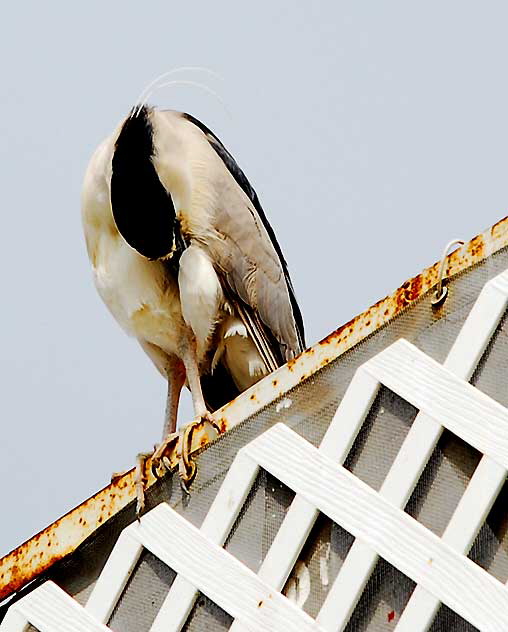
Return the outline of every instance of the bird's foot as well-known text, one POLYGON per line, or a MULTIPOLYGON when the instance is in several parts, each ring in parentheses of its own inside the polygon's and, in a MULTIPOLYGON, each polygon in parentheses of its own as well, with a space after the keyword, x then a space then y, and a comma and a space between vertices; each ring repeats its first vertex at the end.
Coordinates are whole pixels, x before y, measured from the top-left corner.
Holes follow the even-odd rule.
POLYGON ((184 492, 189 495, 189 487, 195 477, 197 469, 196 463, 190 458, 190 454, 192 447, 192 434, 195 428, 205 423, 210 424, 220 435, 221 431, 220 427, 210 413, 207 411, 201 415, 199 419, 187 424, 182 430, 180 443, 181 451, 178 468, 181 486, 184 492))
MULTIPOLYGON (((146 505, 146 491, 149 475, 149 466, 154 477, 158 479, 171 470, 171 464, 168 454, 169 448, 180 438, 180 451, 178 467, 178 471, 182 489, 189 495, 189 487, 196 475, 197 467, 194 461, 190 457, 192 446, 192 434, 195 428, 205 423, 211 425, 219 435, 222 431, 210 412, 204 412, 199 419, 190 423, 181 429, 179 433, 173 433, 169 435, 154 449, 153 453, 142 453, 137 455, 135 477, 136 499, 136 516, 138 521, 146 505)), ((124 474, 116 473, 112 475, 112 481, 124 474)))
POLYGON ((135 480, 136 498, 136 516, 138 521, 145 507, 146 491, 149 478, 149 466, 154 477, 158 479, 171 469, 169 458, 165 454, 170 445, 178 439, 178 434, 175 433, 167 437, 160 445, 155 447, 153 452, 149 453, 141 453, 137 455, 136 462, 135 480))

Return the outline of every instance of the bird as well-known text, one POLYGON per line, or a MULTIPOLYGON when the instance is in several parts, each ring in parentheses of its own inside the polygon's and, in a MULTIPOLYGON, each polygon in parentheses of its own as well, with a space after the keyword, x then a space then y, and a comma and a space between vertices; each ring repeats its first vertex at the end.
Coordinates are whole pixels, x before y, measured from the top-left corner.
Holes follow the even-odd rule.
POLYGON ((82 222, 94 283, 102 300, 125 332, 136 339, 168 384, 162 440, 175 433, 181 389, 186 385, 190 390, 196 418, 210 422, 212 412, 303 351, 305 347, 304 324, 283 253, 252 186, 225 146, 210 129, 190 114, 143 104, 135 105, 110 136, 99 145, 86 168, 81 198, 82 222))

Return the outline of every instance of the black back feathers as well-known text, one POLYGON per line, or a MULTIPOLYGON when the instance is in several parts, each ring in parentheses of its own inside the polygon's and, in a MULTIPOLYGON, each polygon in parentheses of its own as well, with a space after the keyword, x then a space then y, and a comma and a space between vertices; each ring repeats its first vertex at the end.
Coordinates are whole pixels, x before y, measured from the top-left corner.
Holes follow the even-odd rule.
POLYGON ((111 193, 112 212, 118 231, 129 245, 148 259, 160 259, 170 254, 174 246, 176 214, 171 196, 161 183, 152 160, 154 152, 153 139, 153 130, 149 115, 150 110, 145 107, 134 110, 124 123, 116 142, 112 162, 111 193))

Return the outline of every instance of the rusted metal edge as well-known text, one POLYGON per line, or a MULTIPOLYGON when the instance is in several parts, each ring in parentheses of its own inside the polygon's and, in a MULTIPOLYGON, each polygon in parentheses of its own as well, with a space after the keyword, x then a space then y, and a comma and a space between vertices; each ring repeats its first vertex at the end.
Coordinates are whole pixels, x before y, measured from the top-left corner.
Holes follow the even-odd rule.
MULTIPOLYGON (((411 305, 437 284, 439 262, 406 282, 393 293, 380 301, 338 329, 216 412, 214 416, 223 433, 228 431, 322 368, 384 325, 411 305)), ((135 499, 134 469, 119 478, 0 560, 0 599, 7 597, 18 590, 57 562, 73 552, 81 544, 101 525, 135 499)), ((508 245, 508 216, 447 257, 446 277, 452 277, 480 262, 493 253, 508 245)), ((196 452, 210 443, 216 436, 206 425, 198 424, 192 435, 191 452, 196 452)), ((176 437, 168 445, 167 454, 172 466, 177 466, 180 450, 179 441, 176 437)), ((156 481, 147 466, 148 486, 156 481)))

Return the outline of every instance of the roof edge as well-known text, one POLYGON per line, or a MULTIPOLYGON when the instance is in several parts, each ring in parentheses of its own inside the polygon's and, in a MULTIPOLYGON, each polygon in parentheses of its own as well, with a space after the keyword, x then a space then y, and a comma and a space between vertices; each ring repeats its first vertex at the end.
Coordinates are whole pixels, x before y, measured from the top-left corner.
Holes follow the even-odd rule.
MULTIPOLYGON (((439 261, 406 282, 394 292, 345 324, 215 412, 213 416, 224 434, 334 360, 386 324, 433 288, 438 280, 439 261)), ((101 525, 135 500, 135 470, 133 469, 107 486, 14 550, 0 560, 0 599, 6 598, 75 550, 101 525)), ((447 278, 455 276, 508 245, 508 217, 506 217, 447 256, 445 274, 447 278)), ((192 434, 191 453, 200 450, 215 440, 215 433, 199 423, 192 434)), ((167 444, 166 454, 173 467, 177 465, 180 452, 179 436, 175 434, 167 444)), ((146 473, 149 487, 156 482, 149 466, 146 473)))

